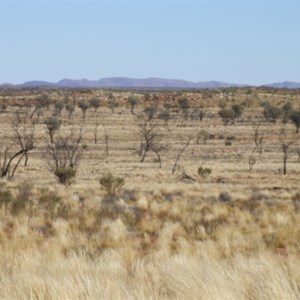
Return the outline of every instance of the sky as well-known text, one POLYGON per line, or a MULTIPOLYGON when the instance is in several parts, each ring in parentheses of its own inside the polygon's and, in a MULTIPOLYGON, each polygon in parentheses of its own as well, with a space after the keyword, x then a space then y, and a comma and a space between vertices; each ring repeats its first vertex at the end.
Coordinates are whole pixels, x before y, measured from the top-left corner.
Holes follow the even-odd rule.
POLYGON ((147 0, 133 1, 43 1, 0 1, 0 83, 8 82, 16 84, 32 80, 39 80, 56 82, 64 78, 97 80, 103 77, 122 76, 136 78, 156 77, 189 80, 194 82, 215 80, 233 83, 254 84, 264 84, 273 82, 288 81, 300 82, 300 1, 197 1, 147 0))

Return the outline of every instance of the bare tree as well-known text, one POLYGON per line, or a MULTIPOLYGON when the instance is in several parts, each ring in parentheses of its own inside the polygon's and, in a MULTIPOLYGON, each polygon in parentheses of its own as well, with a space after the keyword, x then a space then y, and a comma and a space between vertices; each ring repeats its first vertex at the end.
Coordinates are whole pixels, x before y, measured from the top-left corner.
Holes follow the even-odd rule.
POLYGON ((202 122, 206 114, 205 110, 203 106, 201 106, 193 108, 192 113, 191 111, 190 116, 191 120, 199 121, 202 122))
POLYGON ((256 151, 260 154, 262 154, 263 149, 263 145, 264 135, 262 131, 260 129, 260 124, 259 124, 254 127, 254 134, 253 138, 254 138, 255 147, 254 151, 256 151))
POLYGON ((69 133, 64 135, 60 135, 54 138, 52 142, 47 145, 47 151, 45 157, 46 162, 50 168, 50 169, 58 179, 60 183, 69 184, 71 179, 76 175, 76 169, 80 160, 81 160, 83 154, 86 149, 86 146, 82 144, 83 137, 84 133, 82 125, 79 130, 72 129, 69 133))
POLYGON ((34 124, 18 123, 16 124, 12 124, 12 131, 13 133, 9 140, 11 141, 4 146, 1 147, 0 155, 1 169, 1 177, 7 177, 8 179, 12 179, 19 165, 23 158, 25 158, 25 167, 28 162, 28 153, 34 149, 35 141, 34 129, 34 124))
POLYGON ((263 147, 264 133, 261 131, 260 124, 256 124, 258 125, 254 125, 253 129, 254 129, 253 139, 255 145, 248 160, 249 169, 251 172, 253 168, 256 163, 255 153, 257 152, 261 155, 263 151, 263 147))
POLYGON ((292 133, 292 134, 287 131, 286 128, 281 128, 280 132, 279 133, 279 138, 280 148, 283 154, 283 174, 285 175, 287 172, 287 162, 290 146, 294 144, 296 142, 297 138, 298 137, 296 133, 292 133))
POLYGON ((98 142, 98 128, 100 124, 100 121, 99 114, 98 114, 95 112, 94 116, 92 118, 94 125, 93 131, 94 139, 94 143, 97 144, 98 142))
POLYGON ((172 170, 172 174, 174 174, 179 160, 181 156, 186 149, 189 145, 192 139, 190 136, 189 138, 182 149, 179 152, 176 159, 172 170))
POLYGON ((103 126, 104 130, 104 137, 106 149, 106 156, 110 155, 109 154, 109 136, 108 134, 105 126, 103 126))
POLYGON ((255 153, 255 148, 251 153, 251 154, 248 161, 249 169, 249 171, 252 171, 253 167, 256 163, 256 160, 254 155, 255 153))
POLYGON ((298 162, 300 162, 300 148, 299 146, 296 150, 296 152, 298 156, 298 162))
POLYGON ((141 157, 141 162, 144 162, 145 159, 147 154, 148 153, 152 151, 156 154, 159 162, 160 168, 161 166, 161 160, 160 153, 164 148, 164 147, 161 143, 161 134, 159 133, 159 129, 158 124, 156 119, 152 119, 146 118, 142 114, 139 118, 139 132, 141 143, 140 151, 141 157))

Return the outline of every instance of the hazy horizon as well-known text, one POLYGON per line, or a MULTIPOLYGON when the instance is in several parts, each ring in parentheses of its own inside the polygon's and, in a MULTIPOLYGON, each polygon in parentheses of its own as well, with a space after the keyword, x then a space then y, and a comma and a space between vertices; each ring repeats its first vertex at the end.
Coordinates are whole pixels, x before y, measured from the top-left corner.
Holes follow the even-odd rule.
POLYGON ((238 2, 220 1, 209 2, 203 1, 140 1, 46 1, 34 2, 25 1, 15 2, 1 1, 0 6, 0 30, 2 41, 0 60, 1 71, 0 76, 0 83, 20 84, 27 81, 37 80, 55 82, 65 78, 96 80, 104 77, 157 78, 177 79, 195 82, 212 80, 240 84, 260 85, 269 83, 285 81, 300 82, 298 51, 300 47, 300 37, 295 33, 300 26, 299 12, 300 2, 256 1, 242 1, 238 2))

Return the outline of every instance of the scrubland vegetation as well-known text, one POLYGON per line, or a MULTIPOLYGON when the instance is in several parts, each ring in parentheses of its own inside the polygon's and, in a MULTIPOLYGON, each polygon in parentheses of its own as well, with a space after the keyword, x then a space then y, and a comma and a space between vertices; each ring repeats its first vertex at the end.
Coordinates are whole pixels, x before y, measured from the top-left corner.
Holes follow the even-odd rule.
POLYGON ((188 91, 25 89, 0 89, 0 146, 0 277, 0 299, 300 299, 300 132, 300 91, 265 88, 237 88, 209 90, 188 91))

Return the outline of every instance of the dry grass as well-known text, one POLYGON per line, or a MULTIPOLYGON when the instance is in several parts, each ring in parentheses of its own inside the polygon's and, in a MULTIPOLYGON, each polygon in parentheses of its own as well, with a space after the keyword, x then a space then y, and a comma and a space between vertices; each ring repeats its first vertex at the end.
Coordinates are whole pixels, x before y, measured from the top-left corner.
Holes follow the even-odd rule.
MULTIPOLYGON (((274 95, 267 90, 257 90, 250 95, 238 89, 227 94, 186 93, 193 103, 205 103, 208 116, 203 121, 179 120, 178 116, 170 121, 168 131, 161 122, 159 128, 162 135, 162 143, 168 146, 162 154, 162 168, 160 169, 155 155, 150 154, 142 164, 137 153, 139 141, 136 117, 130 113, 130 108, 123 104, 112 114, 106 106, 99 109, 102 124, 99 128, 99 143, 93 144, 93 131, 94 127, 92 111, 86 113, 84 142, 89 146, 79 166, 75 183, 67 187, 58 184, 47 168, 42 156, 47 138, 42 121, 36 125, 37 146, 29 158, 29 166, 21 165, 12 181, 2 180, 1 191, 10 190, 13 198, 25 203, 20 210, 14 211, 11 204, 0 209, 0 299, 7 299, 300 299, 300 215, 299 165, 296 152, 290 152, 288 163, 288 175, 283 175, 278 171, 282 166, 282 156, 277 133, 282 126, 279 122, 273 125, 263 122, 261 128, 265 135, 263 154, 255 153, 256 163, 250 172, 247 162, 254 146, 253 137, 253 123, 259 119, 262 111, 258 105, 259 101, 274 97, 274 102, 281 106, 288 97, 299 98, 298 94, 281 91, 274 95), (223 102, 228 97, 242 103, 247 97, 251 103, 240 120, 234 125, 224 126, 217 115, 218 107, 214 104, 223 102), (100 187, 99 178, 108 171, 125 179, 125 186, 115 195, 109 195, 100 187), (173 176, 171 172, 176 157, 190 135, 193 140, 179 160, 180 167, 173 176), (204 145, 196 143, 196 133, 202 129, 207 130, 211 136, 204 145), (211 175, 202 178, 197 172, 200 166, 212 169, 211 175), (105 154, 104 130, 105 126, 109 139, 109 156, 105 154), (183 171, 196 180, 188 182, 178 180, 183 171), (226 137, 232 141, 231 147, 225 145, 226 137)), ((11 132, 7 116, 17 108, 9 106, 8 112, 2 113, 0 117, 2 141, 7 141, 11 132)), ((77 109, 72 120, 67 122, 67 115, 63 115, 64 121, 63 131, 80 124, 81 112, 77 109)), ((127 92, 114 92, 120 103, 126 102, 127 92)), ((175 93, 158 95, 165 101, 170 102, 173 96, 180 97, 175 93)), ((2 101, 13 104, 12 96, 2 95, 2 101)), ((144 110, 141 100, 135 114, 144 110)), ((90 91, 77 97, 91 97, 90 91)), ((43 118, 51 115, 51 111, 45 111, 43 118)), ((287 128, 293 131, 292 125, 287 123, 287 128)), ((24 91, 24 98, 32 97, 24 91)), ((93 91, 104 96, 104 91, 93 91)), ((58 96, 53 92, 52 99, 58 96)))

